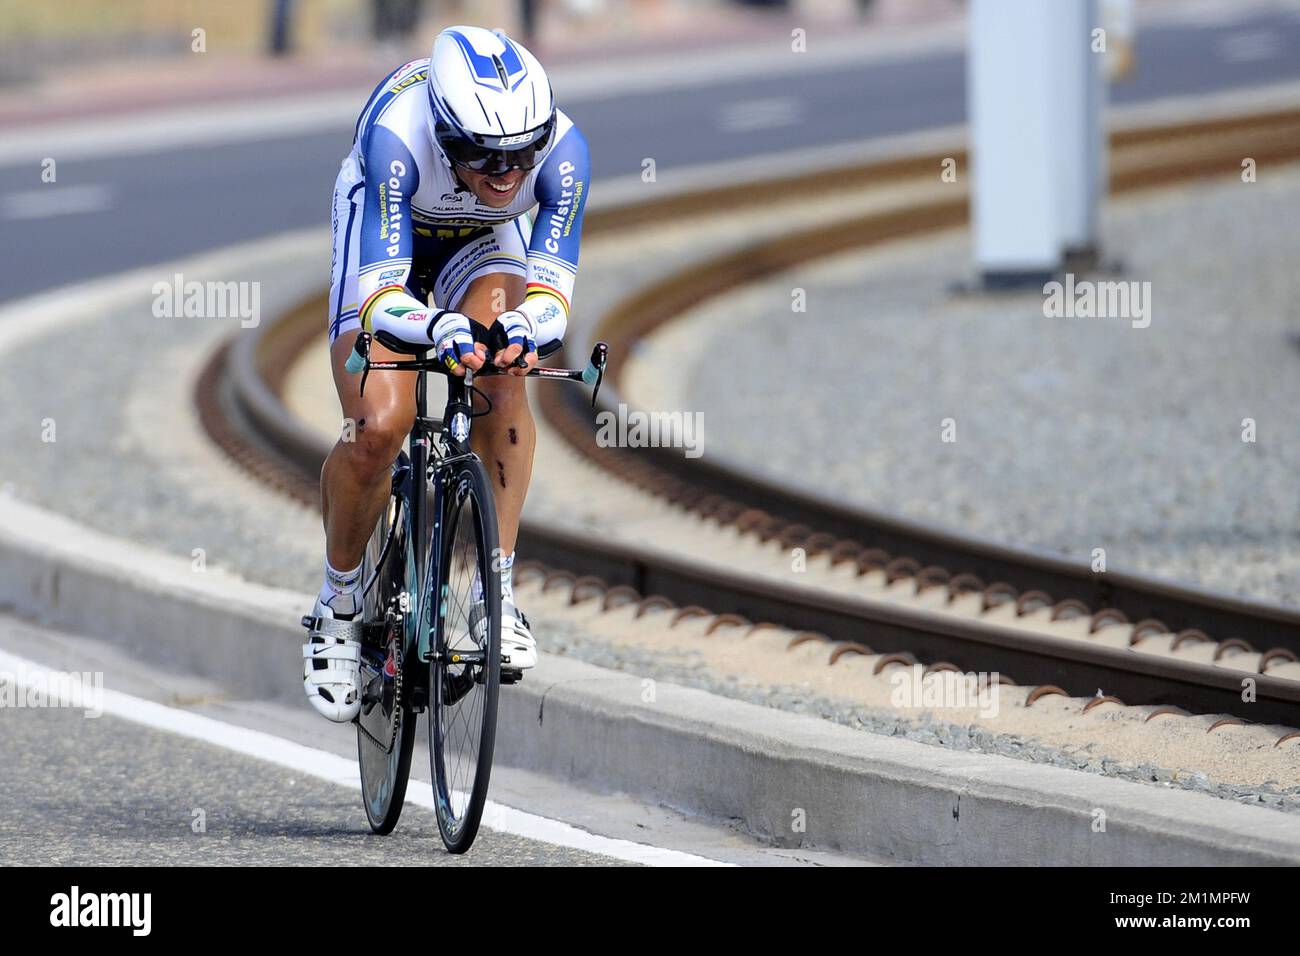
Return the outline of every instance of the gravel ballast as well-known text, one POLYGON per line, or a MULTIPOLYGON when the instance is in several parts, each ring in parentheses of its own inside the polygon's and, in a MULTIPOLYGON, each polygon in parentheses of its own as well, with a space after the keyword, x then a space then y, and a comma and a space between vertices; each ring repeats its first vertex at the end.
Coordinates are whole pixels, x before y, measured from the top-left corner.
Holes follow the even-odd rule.
POLYGON ((1120 272, 1076 278, 1150 283, 1150 327, 1134 328, 1134 318, 1044 317, 1044 294, 956 294, 953 287, 971 277, 971 248, 964 230, 799 267, 707 303, 663 328, 640 349, 625 380, 629 402, 647 409, 705 410, 705 457, 845 503, 877 508, 1007 542, 1089 560, 1102 548, 1107 568, 1123 568, 1286 603, 1300 602, 1300 442, 1296 442, 1295 409, 1300 406, 1300 231, 1300 167, 1262 168, 1254 184, 1231 175, 1111 203, 1105 216, 1105 255, 1124 260, 1120 272), (806 296, 806 313, 791 308, 797 288, 806 296), (727 356, 725 374, 712 357, 727 356))

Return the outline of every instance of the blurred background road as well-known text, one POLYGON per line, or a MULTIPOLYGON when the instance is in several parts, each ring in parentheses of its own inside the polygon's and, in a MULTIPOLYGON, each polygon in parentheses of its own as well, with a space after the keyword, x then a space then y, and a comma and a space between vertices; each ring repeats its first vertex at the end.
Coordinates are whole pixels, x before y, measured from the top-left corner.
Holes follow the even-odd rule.
MULTIPOLYGON (((337 166, 349 147, 354 118, 373 85, 401 59, 422 55, 425 37, 468 14, 511 27, 518 18, 514 7, 422 5, 426 14, 410 40, 368 43, 364 1, 301 4, 297 52, 276 63, 254 55, 269 22, 266 3, 176 4, 157 16, 131 16, 132 2, 113 5, 114 15, 74 16, 60 3, 58 15, 9 0, 4 9, 0 128, 11 143, 0 151, 0 237, 7 254, 0 302, 68 283, 328 221, 329 196, 337 166), (55 159, 62 198, 52 203, 41 179, 42 159, 55 159), (184 119, 175 123, 147 122, 152 109, 180 109, 184 119), (189 51, 191 29, 205 29, 206 53, 189 51), (176 143, 192 125, 202 128, 202 145, 176 143)), ((559 103, 585 131, 591 144, 597 197, 603 182, 640 175, 644 159, 654 159, 661 179, 696 166, 789 154, 789 173, 798 173, 801 150, 963 123, 966 114, 963 4, 946 0, 878 0, 859 16, 855 6, 820 0, 787 10, 710 2, 611 3, 580 13, 556 3, 542 7, 539 51, 551 68, 559 103), (806 30, 807 53, 791 51, 791 31, 806 30)), ((1111 90, 1113 103, 1128 104, 1300 80, 1300 9, 1291 4, 1188 4, 1149 0, 1140 41, 1141 69, 1111 90)))

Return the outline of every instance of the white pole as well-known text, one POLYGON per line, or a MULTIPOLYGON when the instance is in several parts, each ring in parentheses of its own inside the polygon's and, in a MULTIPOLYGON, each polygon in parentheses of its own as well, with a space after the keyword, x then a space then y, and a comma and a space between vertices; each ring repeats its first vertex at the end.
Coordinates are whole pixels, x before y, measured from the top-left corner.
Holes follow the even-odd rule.
POLYGON ((1095 267, 1098 257, 1098 211, 1103 195, 1105 170, 1101 120, 1103 98, 1105 94, 1101 52, 1094 52, 1093 31, 1101 27, 1097 0, 1056 0, 1059 21, 1051 39, 1058 49, 1058 64, 1051 74, 1057 88, 1057 100, 1055 112, 1059 183, 1057 193, 1061 232, 1061 250, 1066 270, 1083 270, 1095 267))
POLYGON ((1095 243, 1099 136, 1089 132, 1100 120, 1100 97, 1090 77, 1097 76, 1096 60, 1087 60, 1095 0, 971 0, 968 69, 968 105, 972 162, 972 218, 976 269, 985 288, 1043 284, 1061 269, 1064 249, 1095 243))

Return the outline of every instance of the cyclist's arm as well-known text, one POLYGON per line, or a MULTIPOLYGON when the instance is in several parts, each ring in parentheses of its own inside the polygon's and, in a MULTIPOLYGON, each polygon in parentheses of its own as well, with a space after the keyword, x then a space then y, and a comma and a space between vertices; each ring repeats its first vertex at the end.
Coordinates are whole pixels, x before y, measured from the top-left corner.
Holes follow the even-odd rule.
POLYGON ((386 127, 376 126, 370 131, 364 154, 365 185, 360 240, 360 261, 358 265, 358 298, 361 303, 360 317, 363 328, 371 332, 382 329, 408 341, 423 341, 431 313, 427 306, 408 292, 406 285, 412 269, 413 241, 409 201, 419 185, 419 173, 410 151, 398 136, 386 127))
POLYGON ((534 193, 538 206, 527 257, 528 271, 525 302, 518 308, 533 322, 535 340, 538 346, 562 339, 566 330, 570 304, 577 273, 582 217, 590 182, 590 160, 586 141, 576 126, 570 126, 553 147, 538 172, 534 193))

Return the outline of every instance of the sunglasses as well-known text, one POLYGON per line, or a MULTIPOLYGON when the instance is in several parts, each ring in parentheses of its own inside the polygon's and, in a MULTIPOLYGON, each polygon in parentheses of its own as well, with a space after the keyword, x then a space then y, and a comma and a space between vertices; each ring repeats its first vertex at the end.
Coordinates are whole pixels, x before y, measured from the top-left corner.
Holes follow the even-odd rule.
POLYGON ((452 163, 473 171, 491 174, 503 173, 512 169, 531 170, 537 165, 541 154, 549 143, 552 131, 548 129, 544 135, 534 142, 517 149, 503 149, 481 146, 454 134, 439 138, 440 144, 452 163))

